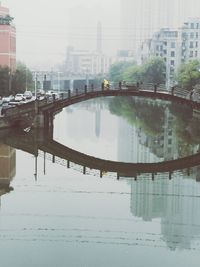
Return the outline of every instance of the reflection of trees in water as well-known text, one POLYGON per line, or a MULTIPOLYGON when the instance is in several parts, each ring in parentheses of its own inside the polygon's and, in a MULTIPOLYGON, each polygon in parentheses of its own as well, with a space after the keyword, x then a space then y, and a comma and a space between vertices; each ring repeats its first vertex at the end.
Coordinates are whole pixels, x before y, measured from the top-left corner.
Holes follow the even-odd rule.
POLYGON ((155 147, 156 145, 156 141, 160 140, 166 137, 165 128, 167 127, 169 132, 174 132, 173 137, 177 139, 177 154, 181 157, 186 156, 192 154, 197 151, 197 146, 200 142, 200 126, 199 119, 193 117, 193 111, 191 107, 184 105, 172 102, 172 103, 164 101, 158 100, 154 100, 134 97, 116 97, 111 99, 109 106, 111 113, 116 115, 121 116, 127 120, 130 124, 136 126, 146 135, 150 138, 155 138, 155 147), (166 108, 168 108, 170 116, 166 120, 166 108))
POLYGON ((196 145, 199 145, 200 141, 200 122, 199 118, 197 118, 193 117, 193 111, 191 107, 174 103, 172 103, 169 107, 170 111, 173 115, 173 126, 175 130, 178 142, 179 154, 181 156, 187 155, 193 153, 196 145))
POLYGON ((145 133, 152 136, 158 135, 163 131, 164 119, 164 106, 162 106, 158 105, 158 102, 146 101, 143 99, 134 98, 126 97, 117 97, 111 99, 109 106, 111 113, 121 116, 127 119, 130 124, 132 124, 137 125, 137 126, 142 128, 145 133))

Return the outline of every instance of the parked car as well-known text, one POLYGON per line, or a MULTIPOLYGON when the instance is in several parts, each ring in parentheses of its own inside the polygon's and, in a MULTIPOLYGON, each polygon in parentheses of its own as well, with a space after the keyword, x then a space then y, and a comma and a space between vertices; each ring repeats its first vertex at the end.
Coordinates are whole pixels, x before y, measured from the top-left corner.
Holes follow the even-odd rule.
POLYGON ((14 100, 15 101, 19 101, 17 102, 21 101, 24 101, 25 99, 24 95, 22 94, 16 94, 14 100))
POLYGON ((51 100, 56 99, 54 100, 59 99, 59 94, 57 92, 49 90, 50 91, 47 91, 45 95, 46 95, 47 99, 51 100))
POLYGON ((10 103, 9 102, 14 100, 14 96, 12 95, 5 97, 2 98, 2 104, 6 103, 10 103))
POLYGON ((33 96, 31 91, 25 91, 23 95, 25 98, 26 99, 31 99, 32 97, 33 96))

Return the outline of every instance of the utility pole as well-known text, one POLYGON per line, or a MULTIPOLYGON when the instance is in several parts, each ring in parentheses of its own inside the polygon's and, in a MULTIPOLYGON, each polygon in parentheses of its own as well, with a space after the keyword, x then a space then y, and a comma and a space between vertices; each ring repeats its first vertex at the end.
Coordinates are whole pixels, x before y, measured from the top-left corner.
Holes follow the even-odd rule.
POLYGON ((35 72, 35 93, 34 91, 35 97, 35 112, 37 115, 37 72, 35 72))
POLYGON ((9 85, 8 83, 8 88, 9 94, 10 94, 12 87, 12 74, 11 69, 8 73, 9 77, 7 78, 9 79, 8 81, 9 85))

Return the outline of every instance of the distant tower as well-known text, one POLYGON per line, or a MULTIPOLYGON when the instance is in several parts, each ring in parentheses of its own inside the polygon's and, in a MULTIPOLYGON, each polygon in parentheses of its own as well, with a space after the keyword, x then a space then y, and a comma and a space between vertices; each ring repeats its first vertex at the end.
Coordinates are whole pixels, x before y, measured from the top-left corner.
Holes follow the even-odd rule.
POLYGON ((102 52, 102 26, 100 20, 97 24, 97 48, 96 46, 97 53, 101 54, 102 52))

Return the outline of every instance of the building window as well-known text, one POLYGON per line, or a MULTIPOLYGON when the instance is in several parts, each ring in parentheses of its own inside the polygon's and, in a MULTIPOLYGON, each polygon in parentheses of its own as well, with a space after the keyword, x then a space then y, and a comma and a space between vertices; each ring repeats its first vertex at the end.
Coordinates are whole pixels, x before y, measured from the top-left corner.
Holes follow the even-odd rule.
POLYGON ((199 26, 199 23, 196 23, 196 27, 198 30, 199 26))
POLYGON ((195 51, 195 57, 198 57, 198 51, 195 51))
POLYGON ((171 42, 171 48, 175 48, 175 42, 171 42))
POLYGON ((190 45, 190 46, 188 47, 193 48, 193 42, 191 40, 190 45))
POLYGON ((171 66, 174 66, 174 62, 175 64, 174 60, 171 60, 170 63, 171 66))
POLYGON ((196 40, 195 47, 198 48, 198 42, 196 40))
POLYGON ((169 145, 173 144, 172 143, 172 139, 169 139, 168 142, 169 145))
POLYGON ((190 51, 190 52, 189 56, 192 57, 193 57, 193 51, 190 51))
POLYGON ((173 151, 172 150, 171 148, 168 148, 168 152, 169 154, 173 151))
POLYGON ((194 32, 192 32, 191 31, 190 36, 191 39, 194 38, 194 32))
POLYGON ((198 32, 196 32, 196 38, 198 38, 198 32))
POLYGON ((191 23, 191 29, 194 29, 194 23, 191 23))
POLYGON ((171 51, 171 57, 175 57, 175 51, 171 51))

